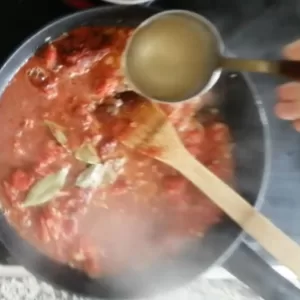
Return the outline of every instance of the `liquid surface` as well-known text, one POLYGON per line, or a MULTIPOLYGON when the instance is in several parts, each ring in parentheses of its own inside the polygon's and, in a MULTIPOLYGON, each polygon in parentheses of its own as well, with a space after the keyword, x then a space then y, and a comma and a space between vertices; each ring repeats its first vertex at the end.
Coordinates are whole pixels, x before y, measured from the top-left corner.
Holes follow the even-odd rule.
POLYGON ((179 15, 166 15, 152 21, 139 29, 135 34, 132 39, 127 53, 126 66, 127 73, 130 80, 137 89, 143 94, 157 100, 172 101, 187 99, 193 96, 201 91, 207 83, 216 67, 217 49, 214 37, 206 25, 191 17, 187 17, 179 15))
MULTIPOLYGON (((189 182, 173 169, 161 163, 125 147, 117 141, 118 134, 124 127, 133 125, 120 115, 120 109, 129 102, 134 104, 135 95, 127 92, 120 70, 120 58, 131 29, 125 28, 84 27, 75 30, 51 44, 47 45, 20 69, 2 95, 0 103, 0 141, 1 145, 0 160, 0 194, 6 217, 22 237, 53 259, 81 270, 92 276, 115 273, 126 269, 144 267, 164 256, 176 255, 187 242, 202 237, 222 216, 222 212, 189 182)), ((193 118, 199 104, 198 100, 182 104, 161 106, 174 125, 188 150, 216 174, 227 182, 232 180, 232 162, 229 127, 218 121, 218 114, 214 112, 212 121, 202 125, 193 118)))

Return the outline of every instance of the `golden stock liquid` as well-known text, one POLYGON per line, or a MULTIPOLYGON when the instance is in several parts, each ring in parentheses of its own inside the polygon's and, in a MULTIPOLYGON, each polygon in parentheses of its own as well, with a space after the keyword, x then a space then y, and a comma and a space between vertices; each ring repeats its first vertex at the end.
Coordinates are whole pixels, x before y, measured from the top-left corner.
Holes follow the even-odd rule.
POLYGON ((139 29, 132 39, 127 55, 127 72, 132 83, 141 93, 154 99, 171 102, 189 98, 200 92, 209 80, 215 68, 216 64, 217 51, 216 40, 210 29, 204 24, 192 17, 177 15, 167 15, 152 21, 139 29))

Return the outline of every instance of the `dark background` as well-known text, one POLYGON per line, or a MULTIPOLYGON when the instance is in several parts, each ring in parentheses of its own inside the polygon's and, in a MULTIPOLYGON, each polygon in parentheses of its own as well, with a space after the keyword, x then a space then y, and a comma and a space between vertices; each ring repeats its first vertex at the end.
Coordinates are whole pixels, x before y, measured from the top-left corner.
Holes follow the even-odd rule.
MULTIPOLYGON (((300 37, 300 1, 294 0, 170 0, 158 0, 151 3, 165 8, 181 8, 194 10, 206 16, 217 25, 230 52, 235 55, 256 58, 276 58, 280 56, 280 52, 283 45, 300 37)), ((257 97, 261 98, 267 111, 271 131, 273 152, 272 157, 272 172, 269 186, 264 205, 262 210, 273 222, 300 243, 300 134, 294 132, 289 123, 277 120, 272 111, 276 101, 275 88, 281 82, 277 79, 260 75, 252 75, 251 78, 255 84, 257 92, 257 97)), ((75 10, 69 6, 65 5, 62 0, 2 0, 0 4, 0 32, 1 36, 0 63, 28 36, 50 21, 75 10)), ((260 249, 258 245, 247 239, 255 249, 260 249)))

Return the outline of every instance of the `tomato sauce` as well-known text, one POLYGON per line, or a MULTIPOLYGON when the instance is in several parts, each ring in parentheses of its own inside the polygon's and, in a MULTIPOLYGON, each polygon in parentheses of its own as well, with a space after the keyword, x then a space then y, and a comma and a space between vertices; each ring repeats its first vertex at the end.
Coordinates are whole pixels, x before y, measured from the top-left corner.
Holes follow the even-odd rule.
MULTIPOLYGON (((129 124, 119 116, 120 110, 128 101, 135 101, 129 94, 120 70, 120 57, 132 29, 126 28, 83 27, 74 30, 51 43, 46 45, 25 63, 12 80, 2 96, 0 104, 0 142, 2 146, 0 154, 0 192, 6 217, 20 235, 52 258, 81 270, 92 276, 99 276, 149 264, 163 255, 176 254, 187 241, 203 236, 211 226, 220 221, 222 212, 178 172, 160 162, 125 147, 116 139, 116 135, 129 124)), ((218 113, 214 112, 214 118, 202 125, 194 117, 202 99, 195 99, 183 104, 161 105, 169 120, 173 123, 186 147, 195 157, 225 181, 230 183, 233 175, 230 133, 227 126, 218 120, 218 113)))

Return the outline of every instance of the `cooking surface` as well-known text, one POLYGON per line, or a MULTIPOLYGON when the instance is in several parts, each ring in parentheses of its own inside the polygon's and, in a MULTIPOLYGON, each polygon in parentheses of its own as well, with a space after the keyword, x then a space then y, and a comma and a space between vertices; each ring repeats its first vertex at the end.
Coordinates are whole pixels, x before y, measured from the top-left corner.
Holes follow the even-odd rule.
MULTIPOLYGON (((231 53, 248 57, 256 57, 275 58, 279 56, 281 47, 286 43, 300 37, 299 25, 300 19, 300 4, 295 0, 256 0, 251 2, 228 0, 224 1, 220 0, 159 0, 154 3, 165 8, 184 8, 198 11, 211 19, 220 30, 231 53)), ((288 123, 277 120, 272 111, 275 100, 274 88, 279 81, 262 75, 251 76, 256 86, 257 96, 262 98, 266 108, 271 129, 273 147, 272 170, 269 187, 262 211, 287 233, 300 242, 299 212, 300 208, 299 194, 300 170, 300 134, 295 133, 288 123)), ((5 40, 0 49, 0 61, 3 62, 9 53, 29 35, 48 22, 75 9, 66 6, 59 0, 9 0, 2 4, 0 23, 0 27, 5 40), (7 33, 10 26, 10 34, 7 33)), ((260 248, 253 242, 254 247, 260 248)))

